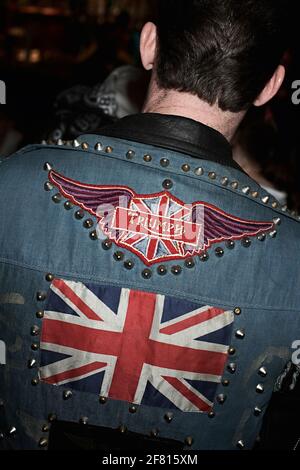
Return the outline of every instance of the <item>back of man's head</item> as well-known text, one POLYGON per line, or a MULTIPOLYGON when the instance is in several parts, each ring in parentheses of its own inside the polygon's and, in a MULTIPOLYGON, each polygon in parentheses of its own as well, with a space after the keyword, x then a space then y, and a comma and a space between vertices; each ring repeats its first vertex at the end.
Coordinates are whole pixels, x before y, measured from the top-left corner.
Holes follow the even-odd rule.
POLYGON ((168 90, 172 89, 193 94, 211 105, 217 104, 223 111, 240 112, 250 107, 272 77, 282 58, 285 46, 284 2, 280 0, 160 0, 157 24, 158 38, 156 65, 157 82, 160 88, 168 90))

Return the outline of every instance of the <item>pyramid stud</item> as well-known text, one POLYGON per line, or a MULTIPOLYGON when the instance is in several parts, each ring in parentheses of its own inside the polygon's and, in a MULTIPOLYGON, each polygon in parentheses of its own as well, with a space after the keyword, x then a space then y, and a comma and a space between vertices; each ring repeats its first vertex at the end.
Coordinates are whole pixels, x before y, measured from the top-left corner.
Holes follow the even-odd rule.
POLYGON ((265 377, 268 375, 268 374, 267 370, 264 366, 260 368, 258 373, 259 373, 260 376, 265 377))
POLYGON ((270 197, 268 196, 266 196, 262 198, 262 201, 264 204, 268 204, 270 200, 270 197))
POLYGON ((100 143, 96 143, 95 148, 96 151, 98 152, 102 151, 103 147, 104 146, 100 143))
POLYGON ((251 187, 247 186, 243 188, 242 191, 245 195, 248 195, 250 192, 250 188, 251 187))
POLYGON ((44 170, 47 171, 51 171, 53 167, 53 165, 51 163, 47 162, 44 164, 44 170))

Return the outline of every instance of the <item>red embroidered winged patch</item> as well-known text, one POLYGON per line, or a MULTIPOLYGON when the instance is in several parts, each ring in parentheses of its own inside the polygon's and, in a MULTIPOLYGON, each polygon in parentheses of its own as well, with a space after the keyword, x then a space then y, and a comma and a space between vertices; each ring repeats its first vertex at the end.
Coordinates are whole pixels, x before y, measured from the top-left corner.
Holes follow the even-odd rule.
POLYGON ((61 194, 73 203, 97 218, 100 230, 117 245, 129 250, 135 254, 148 266, 159 262, 182 259, 203 253, 214 244, 231 240, 239 240, 245 237, 252 237, 273 230, 274 222, 260 222, 245 220, 235 217, 206 202, 197 202, 187 205, 167 191, 148 195, 139 195, 126 186, 98 186, 77 182, 51 170, 49 174, 49 179, 59 190, 61 194))

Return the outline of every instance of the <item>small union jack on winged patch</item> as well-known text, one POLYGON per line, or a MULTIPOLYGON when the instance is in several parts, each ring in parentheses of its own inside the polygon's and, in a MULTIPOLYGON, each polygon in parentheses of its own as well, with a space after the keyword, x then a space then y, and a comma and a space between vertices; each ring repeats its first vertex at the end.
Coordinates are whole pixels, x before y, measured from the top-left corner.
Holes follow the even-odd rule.
POLYGON ((101 232, 117 245, 134 253, 148 266, 159 262, 183 259, 202 253, 210 248, 213 244, 231 240, 239 240, 245 237, 251 237, 270 231, 274 228, 274 222, 261 222, 245 220, 233 216, 206 202, 196 202, 192 204, 187 204, 166 191, 160 193, 144 195, 136 194, 130 187, 120 186, 98 186, 80 183, 51 170, 49 174, 49 179, 59 190, 62 195, 97 218, 101 232))
POLYGON ((228 355, 228 350, 231 339, 234 316, 232 311, 176 298, 133 290, 55 279, 51 285, 51 291, 44 317, 41 338, 42 361, 39 373, 42 381, 57 386, 67 385, 76 389, 101 396, 136 404, 144 404, 149 406, 180 410, 184 412, 208 412, 212 409, 218 385, 221 381, 228 355))

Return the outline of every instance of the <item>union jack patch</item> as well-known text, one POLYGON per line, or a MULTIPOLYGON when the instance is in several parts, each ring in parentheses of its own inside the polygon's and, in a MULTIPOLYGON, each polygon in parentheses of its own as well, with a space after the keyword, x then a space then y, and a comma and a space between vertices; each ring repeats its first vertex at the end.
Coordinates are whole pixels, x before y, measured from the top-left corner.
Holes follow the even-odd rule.
POLYGON ((244 220, 231 215, 212 205, 205 202, 196 202, 192 204, 187 204, 166 191, 159 193, 147 195, 138 195, 130 188, 123 186, 96 186, 85 184, 69 179, 53 170, 49 174, 49 179, 59 190, 61 194, 75 204, 97 218, 98 222, 98 232, 106 236, 118 246, 127 249, 139 257, 148 266, 161 262, 184 259, 203 253, 214 244, 231 240, 240 240, 246 237, 251 237, 271 231, 274 227, 274 222, 261 222, 244 220))
POLYGON ((65 386, 117 400, 167 409, 176 409, 185 412, 197 412, 208 413, 212 409, 217 389, 222 377, 227 359, 234 318, 233 311, 176 298, 133 290, 55 279, 51 285, 49 298, 43 321, 41 340, 41 358, 40 377, 42 381, 52 385, 65 386))

